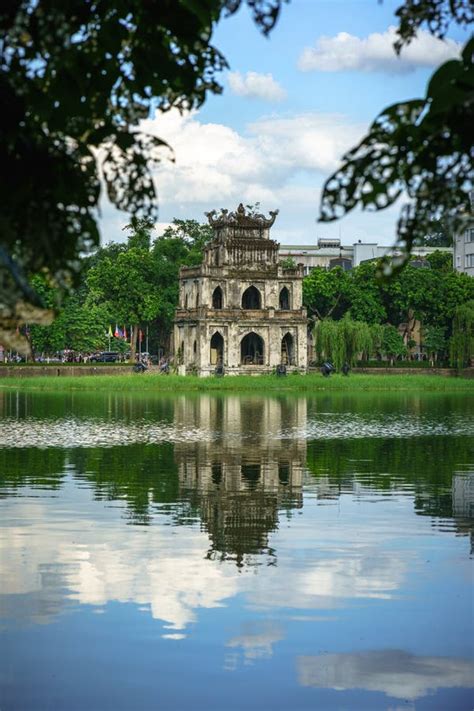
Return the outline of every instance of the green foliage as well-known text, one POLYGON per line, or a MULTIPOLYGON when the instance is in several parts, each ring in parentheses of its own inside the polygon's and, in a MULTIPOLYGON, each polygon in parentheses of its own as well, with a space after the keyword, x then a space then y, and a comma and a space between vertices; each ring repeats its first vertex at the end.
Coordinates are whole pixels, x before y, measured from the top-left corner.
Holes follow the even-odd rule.
POLYGON ((453 270, 453 258, 452 253, 438 250, 426 256, 426 258, 432 269, 441 272, 448 273, 453 270))
POLYGON ((383 331, 382 350, 384 354, 392 360, 397 357, 406 355, 406 348, 402 336, 394 326, 390 325, 385 325, 383 331))
POLYGON ((355 321, 346 316, 340 321, 325 319, 316 323, 314 331, 318 360, 328 359, 333 363, 337 370, 341 369, 345 362, 354 367, 360 352, 370 353, 372 349, 372 338, 370 328, 367 323, 355 321))
POLYGON ((450 361, 452 366, 460 369, 470 365, 474 355, 474 300, 473 300, 459 306, 455 309, 453 329, 453 334, 450 343, 450 361))
POLYGON ((337 319, 342 317, 349 307, 348 297, 350 276, 340 266, 330 270, 320 267, 315 267, 303 281, 303 302, 308 311, 309 317, 315 315, 319 321, 330 317, 337 319))
POLYGON ((280 261, 280 266, 284 269, 295 269, 297 265, 296 262, 293 257, 288 256, 280 261))
MULTIPOLYGON (((181 266, 199 264, 202 259, 202 250, 213 234, 210 226, 193 221, 175 220, 165 233, 151 244, 151 231, 154 225, 148 220, 134 217, 124 229, 129 232, 127 244, 111 243, 91 256, 84 268, 84 282, 80 289, 68 296, 59 304, 60 290, 49 283, 45 277, 35 277, 33 283, 47 305, 59 308, 57 317, 51 326, 31 326, 33 351, 53 353, 66 348, 85 352, 103 349, 108 346, 107 332, 110 324, 135 326, 131 345, 133 353, 139 325, 149 324, 155 352, 159 346, 166 349, 178 300, 178 274, 181 266)), ((122 339, 113 339, 111 345, 114 350, 123 351, 129 348, 122 339)))
POLYGON ((81 302, 79 296, 75 295, 66 299, 64 304, 57 317, 50 327, 31 326, 31 338, 34 351, 38 353, 54 353, 61 350, 70 349, 80 352, 91 352, 104 349, 107 344, 107 332, 110 322, 109 312, 106 306, 93 304, 89 305, 81 302))
POLYGON ((319 319, 330 316, 336 321, 348 314, 354 321, 364 321, 370 324, 389 323, 397 327, 405 323, 409 337, 415 320, 420 320, 424 326, 439 326, 449 333, 456 307, 474 298, 474 280, 467 275, 452 270, 452 255, 434 251, 426 260, 431 267, 416 267, 409 263, 404 270, 387 281, 377 279, 377 265, 375 261, 363 263, 349 272, 345 272, 338 267, 332 270, 317 267, 303 280, 303 300, 310 316, 314 315, 319 319))
POLYGON ((376 277, 377 263, 373 261, 363 263, 353 270, 348 276, 349 283, 348 298, 350 305, 350 314, 353 319, 357 321, 364 321, 370 324, 380 323, 386 320, 387 316, 386 305, 381 297, 381 287, 376 277))
POLYGON ((441 326, 430 325, 426 329, 424 335, 423 344, 429 356, 431 361, 437 361, 439 356, 444 353, 447 344, 445 334, 445 329, 441 326))

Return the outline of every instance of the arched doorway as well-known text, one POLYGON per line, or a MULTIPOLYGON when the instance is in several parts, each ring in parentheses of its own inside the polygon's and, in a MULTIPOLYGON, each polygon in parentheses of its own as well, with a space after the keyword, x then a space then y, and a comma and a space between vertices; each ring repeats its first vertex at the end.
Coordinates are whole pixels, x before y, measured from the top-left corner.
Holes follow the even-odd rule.
POLYGON ((217 309, 222 309, 223 305, 223 297, 222 290, 218 285, 214 291, 212 297, 212 308, 217 309))
POLYGON ((288 287, 283 287, 281 291, 280 290, 279 301, 279 305, 280 309, 285 310, 289 310, 290 308, 290 301, 289 292, 287 288, 288 287))
POLYGON ((256 287, 252 285, 245 290, 242 296, 242 309, 250 309, 254 310, 261 309, 261 296, 260 292, 256 287))
POLYGON ((224 340, 222 336, 218 331, 212 337, 210 343, 210 361, 211 365, 217 365, 223 363, 224 355, 224 340))
POLYGON ((288 332, 283 338, 281 342, 281 363, 285 365, 294 365, 295 360, 294 355, 294 341, 293 336, 288 332))
POLYGON ((264 341, 258 334, 251 332, 244 337, 241 342, 241 364, 246 365, 262 365, 264 362, 264 341))

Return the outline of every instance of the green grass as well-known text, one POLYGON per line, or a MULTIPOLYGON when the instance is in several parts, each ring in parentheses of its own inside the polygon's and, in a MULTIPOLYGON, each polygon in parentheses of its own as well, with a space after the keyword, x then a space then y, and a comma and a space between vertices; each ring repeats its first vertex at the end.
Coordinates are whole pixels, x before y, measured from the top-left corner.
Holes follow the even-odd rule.
POLYGON ((0 390, 11 389, 51 391, 94 391, 127 392, 138 391, 142 392, 241 391, 275 392, 354 391, 432 391, 474 393, 474 379, 421 374, 400 375, 353 374, 347 377, 337 374, 325 379, 321 374, 293 375, 281 378, 271 375, 255 377, 249 376, 236 376, 200 378, 193 376, 185 376, 131 373, 118 375, 72 376, 43 376, 23 378, 11 377, 0 379, 0 390))

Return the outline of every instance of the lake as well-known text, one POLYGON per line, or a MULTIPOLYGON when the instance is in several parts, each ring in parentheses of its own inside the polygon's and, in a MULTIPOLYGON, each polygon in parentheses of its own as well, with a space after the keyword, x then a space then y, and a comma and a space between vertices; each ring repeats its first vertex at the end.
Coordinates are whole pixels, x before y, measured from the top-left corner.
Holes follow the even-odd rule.
POLYGON ((472 396, 422 393, 317 393, 314 397, 245 395, 158 395, 109 393, 31 393, 0 390, 0 689, 0 711, 210 710, 389 709, 473 710, 474 704, 474 635, 473 580, 474 544, 474 412, 472 396))

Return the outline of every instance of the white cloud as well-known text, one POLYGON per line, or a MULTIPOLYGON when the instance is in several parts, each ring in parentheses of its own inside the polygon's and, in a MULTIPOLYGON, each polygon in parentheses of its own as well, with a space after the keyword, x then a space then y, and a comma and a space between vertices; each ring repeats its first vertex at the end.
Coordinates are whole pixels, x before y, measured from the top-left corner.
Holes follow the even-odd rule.
POLYGON ((322 36, 316 42, 315 47, 306 47, 299 58, 298 67, 301 71, 320 71, 327 72, 350 71, 400 73, 407 73, 419 67, 432 67, 459 55, 462 46, 453 40, 447 39, 443 41, 436 38, 427 31, 421 30, 413 41, 397 56, 393 48, 396 35, 395 27, 391 26, 386 32, 370 34, 367 38, 360 38, 343 31, 333 37, 322 36))
POLYGON ((143 123, 142 129, 167 140, 174 147, 176 163, 163 162, 155 175, 160 202, 172 202, 176 204, 205 203, 213 207, 237 204, 241 201, 269 203, 272 208, 279 202, 278 193, 285 190, 293 178, 302 171, 319 173, 321 177, 336 167, 341 156, 360 136, 363 128, 350 123, 345 116, 311 113, 279 118, 265 118, 248 125, 245 135, 223 124, 201 123, 195 113, 183 116, 173 111, 167 115, 143 123))
POLYGON ((249 71, 244 77, 240 72, 230 72, 228 75, 228 82, 231 90, 235 95, 251 98, 255 98, 270 102, 279 102, 286 98, 286 92, 273 77, 272 74, 261 74, 249 71))
MULTIPOLYGON (((344 152, 357 143, 368 127, 351 121, 346 116, 314 112, 263 118, 248 125, 243 132, 218 123, 204 123, 197 112, 184 115, 171 111, 141 124, 143 129, 168 141, 175 151, 175 162, 163 161, 154 174, 161 222, 171 222, 174 218, 204 220, 204 211, 223 207, 234 209, 240 202, 253 204, 258 201, 264 211, 278 208, 280 213, 272 231, 272 237, 284 244, 302 244, 315 243, 317 237, 342 237, 344 243, 351 243, 358 239, 386 244, 393 244, 398 207, 367 215, 356 210, 341 221, 314 226, 319 208, 320 189, 323 182, 338 165, 344 152)), ((106 205, 103 210, 102 229, 103 241, 124 239, 121 227, 128 221, 127 216, 106 205)))

